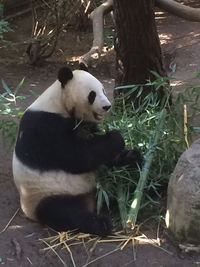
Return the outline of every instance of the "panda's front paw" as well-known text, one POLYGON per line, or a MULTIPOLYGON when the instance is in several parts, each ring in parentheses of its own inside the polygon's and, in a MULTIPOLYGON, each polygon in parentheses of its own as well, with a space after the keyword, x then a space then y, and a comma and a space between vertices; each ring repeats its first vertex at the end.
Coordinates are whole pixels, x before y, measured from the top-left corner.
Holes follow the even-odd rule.
POLYGON ((83 140, 91 140, 94 136, 95 135, 86 129, 82 128, 82 129, 77 130, 76 135, 77 137, 83 140))
POLYGON ((109 145, 108 150, 110 147, 110 150, 116 154, 120 153, 124 148, 125 144, 124 140, 120 132, 121 131, 114 130, 109 132, 106 135, 108 139, 109 145))
POLYGON ((136 167, 138 164, 141 167, 143 163, 144 160, 142 155, 137 149, 129 150, 125 148, 118 156, 114 159, 113 166, 121 166, 128 165, 136 167))
POLYGON ((97 126, 96 123, 88 122, 81 122, 80 125, 76 126, 75 125, 74 131, 77 137, 83 140, 90 140, 95 136, 93 135, 99 131, 97 126))
POLYGON ((127 152, 123 159, 124 163, 124 165, 136 166, 134 165, 138 164, 141 167, 143 165, 144 159, 142 155, 139 150, 135 149, 131 150, 127 150, 127 152))

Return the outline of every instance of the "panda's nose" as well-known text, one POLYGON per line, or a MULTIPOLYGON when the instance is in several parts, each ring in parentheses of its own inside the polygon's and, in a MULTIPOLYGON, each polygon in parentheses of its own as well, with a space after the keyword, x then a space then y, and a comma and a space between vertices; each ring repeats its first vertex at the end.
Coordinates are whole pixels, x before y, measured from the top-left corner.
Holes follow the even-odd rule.
POLYGON ((103 106, 103 108, 106 112, 107 111, 111 108, 111 105, 106 105, 108 106, 103 106))

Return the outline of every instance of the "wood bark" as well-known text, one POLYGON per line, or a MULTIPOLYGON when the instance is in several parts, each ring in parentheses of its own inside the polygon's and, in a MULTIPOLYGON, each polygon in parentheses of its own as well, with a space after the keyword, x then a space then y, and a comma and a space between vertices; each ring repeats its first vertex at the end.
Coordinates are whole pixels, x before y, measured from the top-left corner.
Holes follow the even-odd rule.
POLYGON ((163 67, 161 50, 154 17, 154 0, 114 0, 114 15, 116 26, 116 42, 115 46, 116 52, 116 67, 117 71, 116 80, 116 85, 139 84, 144 84, 148 78, 153 79, 155 78, 150 71, 155 71, 162 76, 166 75, 165 71, 163 67))

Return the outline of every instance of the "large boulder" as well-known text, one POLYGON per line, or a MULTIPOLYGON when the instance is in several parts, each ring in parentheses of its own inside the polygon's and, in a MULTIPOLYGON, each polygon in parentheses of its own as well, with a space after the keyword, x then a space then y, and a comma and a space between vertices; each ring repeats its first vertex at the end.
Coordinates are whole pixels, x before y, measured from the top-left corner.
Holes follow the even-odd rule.
POLYGON ((191 145, 191 147, 182 154, 170 178, 168 189, 167 209, 166 218, 166 223, 168 227, 173 233, 178 240, 182 242, 199 243, 200 245, 200 139, 199 139, 191 145))

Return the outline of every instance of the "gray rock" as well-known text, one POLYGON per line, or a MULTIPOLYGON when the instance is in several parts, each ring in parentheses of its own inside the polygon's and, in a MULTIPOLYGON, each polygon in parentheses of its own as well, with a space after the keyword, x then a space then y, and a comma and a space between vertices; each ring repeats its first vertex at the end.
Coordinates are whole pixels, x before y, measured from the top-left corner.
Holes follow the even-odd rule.
POLYGON ((200 139, 199 139, 191 145, 191 147, 182 154, 170 178, 168 189, 167 209, 166 218, 166 223, 168 227, 173 233, 178 240, 182 242, 199 243, 200 245, 200 139))

